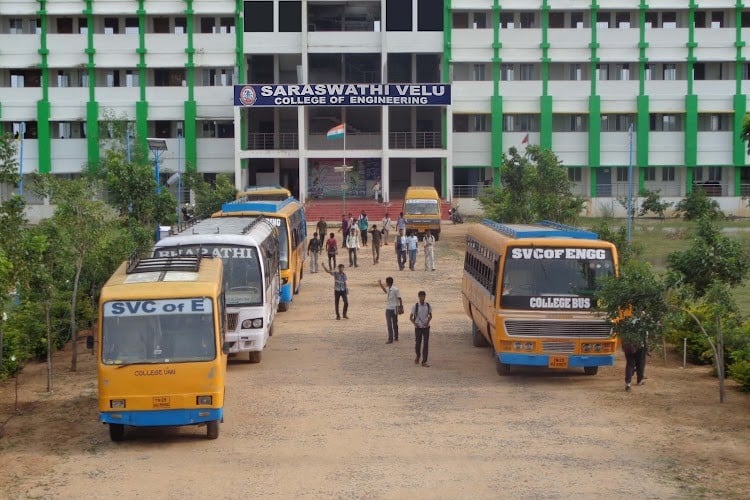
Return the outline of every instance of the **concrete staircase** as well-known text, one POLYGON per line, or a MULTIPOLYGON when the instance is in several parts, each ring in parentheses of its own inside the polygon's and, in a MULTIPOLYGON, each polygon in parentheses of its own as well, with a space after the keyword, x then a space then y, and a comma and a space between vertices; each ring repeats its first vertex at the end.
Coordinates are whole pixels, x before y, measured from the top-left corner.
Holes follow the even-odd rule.
MULTIPOLYGON (((402 209, 403 199, 392 199, 387 203, 380 203, 371 199, 347 198, 345 203, 340 199, 308 199, 305 208, 307 223, 316 223, 322 215, 329 224, 341 222, 341 215, 351 213, 356 219, 364 209, 371 224, 379 224, 387 211, 394 224, 402 209)), ((450 220, 450 203, 443 199, 441 207, 442 220, 450 220)))

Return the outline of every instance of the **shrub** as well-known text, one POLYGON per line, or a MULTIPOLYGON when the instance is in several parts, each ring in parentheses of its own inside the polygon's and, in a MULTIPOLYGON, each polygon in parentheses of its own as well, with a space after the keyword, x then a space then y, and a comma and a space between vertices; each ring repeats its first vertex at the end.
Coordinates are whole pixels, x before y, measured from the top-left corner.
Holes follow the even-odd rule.
POLYGON ((685 220, 696 220, 705 216, 713 220, 724 218, 724 214, 720 209, 717 201, 708 197, 703 189, 699 187, 695 187, 685 198, 678 202, 675 208, 676 212, 682 215, 685 220))

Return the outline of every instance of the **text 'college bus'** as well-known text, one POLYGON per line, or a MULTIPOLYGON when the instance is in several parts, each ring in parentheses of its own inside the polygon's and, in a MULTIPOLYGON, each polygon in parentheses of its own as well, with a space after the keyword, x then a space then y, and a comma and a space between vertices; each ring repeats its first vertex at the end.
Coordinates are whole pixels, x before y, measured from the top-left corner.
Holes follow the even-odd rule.
POLYGON ((98 392, 99 420, 108 425, 112 441, 124 440, 126 426, 163 426, 206 425, 208 438, 217 439, 223 411, 227 357, 224 342, 224 307, 222 262, 218 259, 194 257, 180 257, 172 259, 133 259, 122 264, 104 286, 101 293, 98 317, 98 392))
POLYGON ((262 352, 273 332, 273 324, 279 302, 280 286, 278 232, 271 222, 262 217, 207 218, 206 219, 180 226, 178 234, 164 238, 156 243, 153 253, 154 257, 171 257, 183 255, 209 255, 222 260, 226 293, 227 323, 226 341, 229 345, 230 354, 247 353, 251 363, 260 363, 262 352))
POLYGON ((287 311, 293 299, 293 295, 299 292, 299 288, 304 274, 304 263, 306 255, 306 223, 304 207, 299 201, 292 197, 282 201, 256 201, 241 199, 223 204, 222 210, 212 215, 213 218, 224 217, 254 217, 263 216, 274 224, 278 229, 280 275, 281 279, 281 288, 279 306, 279 311, 287 311))
POLYGON ((585 374, 596 375, 599 366, 613 366, 617 342, 610 323, 596 314, 595 290, 600 277, 617 275, 617 250, 612 243, 600 240, 596 234, 560 224, 545 222, 532 225, 516 224, 501 224, 486 220, 469 229, 466 239, 466 250, 462 283, 462 295, 465 312, 472 320, 472 336, 474 345, 480 347, 491 345, 494 350, 498 374, 508 374, 512 365, 520 365, 555 368, 583 367, 585 374))

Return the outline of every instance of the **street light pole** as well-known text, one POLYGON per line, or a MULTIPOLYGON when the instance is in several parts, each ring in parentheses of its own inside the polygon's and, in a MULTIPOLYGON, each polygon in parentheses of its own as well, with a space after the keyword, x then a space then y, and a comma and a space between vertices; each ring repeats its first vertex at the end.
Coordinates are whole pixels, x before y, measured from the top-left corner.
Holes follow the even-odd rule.
POLYGON ((633 204, 633 133, 633 126, 632 122, 629 126, 629 158, 628 181, 627 215, 627 241, 629 245, 631 241, 633 218, 633 213, 634 209, 633 204))
POLYGON ((181 157, 182 135, 182 130, 178 130, 178 141, 177 164, 177 176, 178 174, 177 183, 177 218, 178 228, 182 221, 182 213, 181 209, 182 205, 182 192, 181 169, 181 157))
POLYGON ((25 126, 25 122, 21 122, 19 128, 20 141, 19 156, 19 196, 23 198, 23 178, 24 148, 25 126))
POLYGON ((347 173, 352 170, 353 170, 353 166, 349 166, 345 165, 334 167, 334 171, 343 173, 343 182, 341 186, 342 190, 342 205, 343 203, 342 213, 346 214, 346 191, 348 186, 347 181, 347 173))
MULTIPOLYGON (((161 191, 160 180, 159 162, 162 154, 167 150, 167 144, 165 139, 151 138, 147 138, 147 144, 154 157, 154 173, 156 185, 156 190, 157 198, 161 191)), ((159 241, 160 237, 160 225, 157 220, 155 236, 155 241, 159 241)))

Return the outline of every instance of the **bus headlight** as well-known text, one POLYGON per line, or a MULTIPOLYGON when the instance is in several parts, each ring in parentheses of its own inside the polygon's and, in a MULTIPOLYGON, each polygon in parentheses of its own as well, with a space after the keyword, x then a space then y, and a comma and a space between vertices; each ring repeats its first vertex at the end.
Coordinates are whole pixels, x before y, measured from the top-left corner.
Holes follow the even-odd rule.
POLYGON ((534 343, 532 342, 526 342, 524 346, 527 351, 532 351, 534 348, 534 343))
POLYGON ((212 396, 208 395, 210 396, 197 396, 196 400, 196 404, 199 405, 211 405, 212 403, 212 396))
POLYGON ((126 400, 122 399, 113 399, 115 400, 110 400, 110 408, 115 409, 122 409, 126 408, 126 400))
POLYGON ((514 342, 513 346, 514 350, 522 350, 523 346, 524 345, 520 342, 514 342))
POLYGON ((592 347, 592 345, 590 344, 583 344, 582 347, 582 351, 586 353, 591 351, 592 347))
POLYGON ((263 326, 263 319, 261 318, 255 318, 251 319, 247 319, 242 322, 241 326, 243 329, 258 328, 262 328, 263 326))

